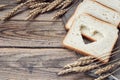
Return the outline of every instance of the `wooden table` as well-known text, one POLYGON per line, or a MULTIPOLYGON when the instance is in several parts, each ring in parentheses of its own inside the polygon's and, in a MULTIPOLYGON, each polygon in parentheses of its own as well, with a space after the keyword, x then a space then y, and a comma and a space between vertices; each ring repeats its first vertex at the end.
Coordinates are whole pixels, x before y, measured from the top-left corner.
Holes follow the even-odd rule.
MULTIPOLYGON (((64 29, 64 24, 63 20, 67 19, 72 14, 76 7, 73 7, 67 14, 63 19, 60 19, 56 21, 51 21, 51 17, 52 17, 54 13, 50 14, 50 13, 42 15, 41 15, 33 21, 26 21, 25 19, 28 13, 28 11, 22 12, 18 15, 14 17, 9 21, 3 24, 4 23, 0 23, 0 80, 92 80, 90 77, 86 76, 82 73, 71 74, 63 76, 57 76, 57 74, 62 68, 65 64, 75 61, 79 56, 73 51, 66 49, 62 46, 62 42, 66 34, 65 27, 64 29)), ((0 0, 0 4, 10 4, 12 5, 8 6, 5 10, 0 11, 0 18, 2 17, 14 7, 15 5, 12 4, 13 2, 14 4, 15 0, 0 0)), ((119 74, 115 75, 119 77, 119 74)))

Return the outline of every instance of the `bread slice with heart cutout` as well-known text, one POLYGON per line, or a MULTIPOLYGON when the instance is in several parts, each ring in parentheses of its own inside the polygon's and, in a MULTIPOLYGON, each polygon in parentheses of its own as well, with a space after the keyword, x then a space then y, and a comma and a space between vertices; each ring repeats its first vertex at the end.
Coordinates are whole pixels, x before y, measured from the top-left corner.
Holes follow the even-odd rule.
POLYGON ((82 35, 86 37, 90 40, 92 41, 96 41, 101 39, 104 38, 104 34, 102 34, 108 31, 105 29, 104 28, 105 25, 110 26, 107 28, 109 29, 109 27, 114 27, 116 28, 116 26, 110 24, 103 21, 99 20, 96 18, 88 14, 84 14, 86 13, 82 14, 79 16, 77 16, 79 17, 74 20, 76 21, 74 21, 72 26, 75 26, 73 27, 78 26, 73 24, 77 23, 75 22, 80 20, 83 24, 81 24, 81 26, 80 30, 82 35), (102 26, 104 27, 99 27, 102 26))
POLYGON ((82 15, 78 18, 77 19, 74 23, 70 30, 69 31, 63 42, 63 45, 67 48, 78 51, 79 52, 82 54, 89 55, 91 55, 100 60, 106 63, 106 61, 107 63, 110 57, 111 53, 111 52, 115 44, 118 37, 118 29, 114 26, 110 24, 106 23, 95 18, 90 16, 90 15, 85 14, 83 15, 82 15), (84 34, 85 35, 89 38, 97 39, 96 40, 96 41, 86 44, 85 44, 83 39, 82 34, 83 33, 81 29, 83 29, 85 31, 84 34))
POLYGON ((91 0, 85 0, 80 4, 79 4, 73 16, 70 18, 65 27, 67 28, 65 29, 70 29, 70 28, 75 20, 75 18, 76 18, 82 14, 85 13, 87 13, 99 19, 111 24, 115 25, 117 27, 119 25, 120 21, 120 14, 117 12, 109 8, 102 5, 95 1, 91 0))

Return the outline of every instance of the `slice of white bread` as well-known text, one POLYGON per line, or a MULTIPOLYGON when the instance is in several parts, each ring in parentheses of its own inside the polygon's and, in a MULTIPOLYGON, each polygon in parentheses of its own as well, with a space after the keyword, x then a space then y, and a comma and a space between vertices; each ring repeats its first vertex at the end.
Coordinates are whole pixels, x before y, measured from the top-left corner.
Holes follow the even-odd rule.
POLYGON ((115 11, 100 4, 92 0, 85 0, 80 4, 79 4, 73 16, 70 18, 65 27, 67 28, 65 29, 70 29, 70 27, 71 27, 73 23, 75 18, 76 18, 80 15, 84 13, 87 13, 97 18, 109 23, 115 25, 117 27, 119 25, 120 19, 120 14, 119 13, 115 11))
MULTIPOLYGON (((89 15, 90 14, 84 14, 86 13, 82 14, 75 19, 73 23, 73 24, 77 23, 75 22, 79 20, 82 21, 80 30, 82 35, 86 37, 90 40, 92 41, 96 41, 101 39, 105 37, 104 36, 103 34, 105 31, 103 27, 99 27, 98 25, 105 26, 106 23, 107 25, 107 26, 111 27, 115 27, 115 28, 117 27, 113 25, 99 20, 94 17, 89 15), (87 27, 88 26, 90 27, 87 27), (100 31, 101 30, 103 31, 100 31)), ((75 27, 75 26, 79 26, 77 25, 71 25, 75 27)))
POLYGON ((112 9, 120 13, 120 0, 94 0, 92 1, 96 1, 112 9))
MULTIPOLYGON (((102 61, 106 63, 106 61, 107 63, 111 54, 112 48, 113 50, 114 44, 115 44, 118 37, 118 29, 116 27, 112 27, 114 26, 107 23, 103 23, 105 22, 100 21, 95 18, 85 14, 86 15, 81 15, 79 19, 78 17, 78 21, 77 19, 76 22, 72 25, 76 25, 74 26, 72 26, 68 33, 63 42, 63 45, 67 48, 78 51, 79 52, 82 54, 89 55, 91 55, 102 61), (81 33, 82 33, 81 31, 81 27, 83 27, 83 25, 90 29, 91 29, 98 32, 102 34, 102 38, 101 35, 92 36, 93 38, 97 39, 97 41, 87 44, 84 43, 81 33), (90 22, 92 24, 89 24, 90 22), (94 23, 93 21, 94 19, 94 23), (89 23, 88 22, 89 20, 89 23), (101 56, 103 57, 100 57, 101 56)), ((95 33, 93 32, 94 33, 90 33, 88 34, 87 32, 83 34, 87 35, 91 37, 91 35, 95 33)))

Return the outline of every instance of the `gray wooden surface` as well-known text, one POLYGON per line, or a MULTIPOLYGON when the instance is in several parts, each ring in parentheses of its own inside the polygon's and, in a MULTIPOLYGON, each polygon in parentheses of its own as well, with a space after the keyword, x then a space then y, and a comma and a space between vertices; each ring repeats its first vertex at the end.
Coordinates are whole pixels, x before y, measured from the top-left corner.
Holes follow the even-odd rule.
MULTIPOLYGON (((50 13, 39 16, 36 20, 29 22, 31 21, 25 21, 25 19, 28 13, 28 11, 26 11, 14 17, 11 20, 3 24, 4 23, 0 23, 0 80, 92 80, 91 78, 87 76, 82 73, 71 74, 63 76, 57 76, 57 72, 59 72, 65 64, 75 61, 79 56, 73 51, 66 49, 62 46, 62 41, 64 38, 66 34, 66 30, 65 30, 63 21, 60 19, 54 22, 51 21, 51 19, 54 13, 50 14, 50 13)), ((12 4, 8 7, 4 10, 0 11, 0 18, 1 18, 15 6, 13 5, 12 5, 15 1, 16 0, 0 0, 0 4, 12 4)), ((66 14, 67 15, 63 18, 66 23, 66 21, 73 13, 76 7, 74 7, 66 14)), ((116 76, 119 77, 119 75, 120 74, 116 73, 116 76)), ((117 46, 119 46, 119 41, 118 39, 117 46)))

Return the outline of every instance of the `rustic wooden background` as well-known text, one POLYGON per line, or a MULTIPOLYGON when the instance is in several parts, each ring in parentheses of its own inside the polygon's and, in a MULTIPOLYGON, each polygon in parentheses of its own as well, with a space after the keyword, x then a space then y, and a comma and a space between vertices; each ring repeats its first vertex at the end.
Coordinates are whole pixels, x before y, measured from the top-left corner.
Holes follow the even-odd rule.
MULTIPOLYGON (((56 21, 51 21, 51 19, 54 13, 50 13, 42 15, 41 15, 33 21, 25 21, 28 11, 22 12, 19 15, 15 16, 9 21, 5 23, 0 22, 0 80, 92 80, 90 77, 86 76, 82 73, 71 74, 63 76, 57 76, 57 74, 62 68, 65 64, 75 61, 79 56, 73 51, 68 50, 63 47, 62 45, 62 41, 66 34, 65 27, 64 29, 64 24, 66 21, 71 15, 75 9, 76 7, 74 6, 63 18, 56 21)), ((0 19, 16 5, 12 4, 16 1, 14 0, 0 0, 0 4, 9 4, 11 5, 5 8, 5 9, 0 11, 0 19)), ((116 73, 116 76, 119 77, 119 75, 120 74, 116 73)), ((119 42, 116 44, 119 45, 119 42)))

